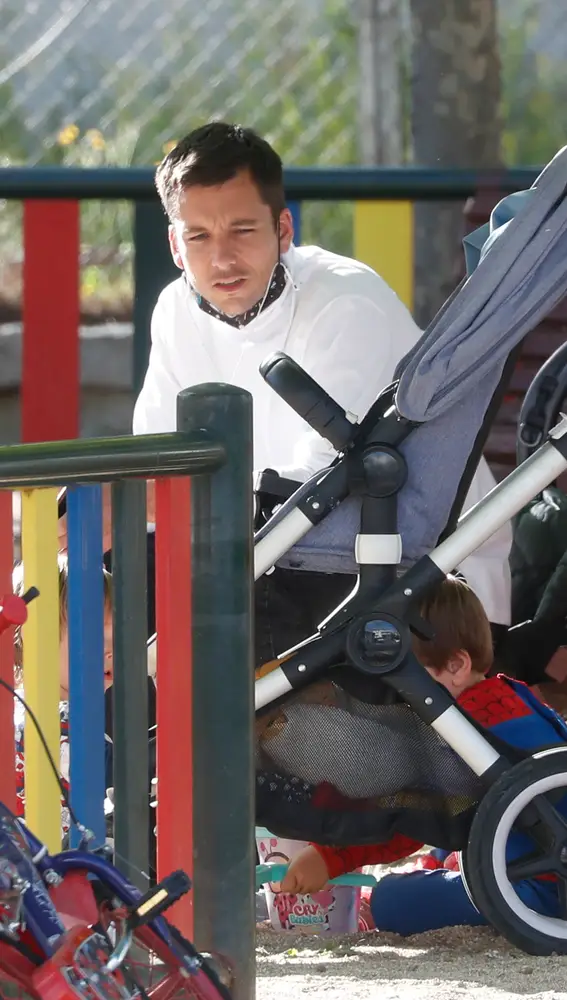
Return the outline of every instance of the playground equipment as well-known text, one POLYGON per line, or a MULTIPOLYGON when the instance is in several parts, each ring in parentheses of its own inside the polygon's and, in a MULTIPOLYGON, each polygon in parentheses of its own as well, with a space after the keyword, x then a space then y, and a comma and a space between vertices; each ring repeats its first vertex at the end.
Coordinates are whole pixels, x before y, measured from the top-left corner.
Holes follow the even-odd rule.
MULTIPOLYGON (((203 386, 180 394, 178 406, 179 433, 165 435, 22 445, 0 449, 0 488, 24 490, 24 501, 35 511, 36 536, 29 539, 29 511, 22 516, 25 584, 34 572, 43 598, 31 607, 24 640, 25 687, 54 757, 58 752, 58 662, 56 561, 57 499, 54 485, 81 483, 68 493, 70 589, 74 588, 74 632, 70 622, 70 730, 78 737, 71 747, 71 777, 78 813, 103 841, 103 680, 101 646, 89 647, 89 638, 102 637, 100 590, 102 549, 100 500, 92 483, 113 481, 114 548, 113 585, 115 627, 114 726, 115 847, 118 865, 131 884, 146 887, 149 824, 145 592, 145 486, 140 477, 157 479, 157 617, 162 639, 158 646, 158 775, 161 791, 157 822, 163 832, 158 840, 158 876, 182 868, 193 876, 194 892, 177 903, 173 919, 186 936, 211 942, 205 949, 228 956, 243 996, 252 989, 254 962, 252 747, 252 667, 250 613, 252 579, 251 400, 248 394, 229 386, 203 386), (239 920, 235 923, 225 904, 228 894, 240 896, 239 920), (162 668, 163 662, 180 664, 177 672, 162 668), (193 874, 193 850, 199 855, 199 867, 193 874), (210 796, 210 781, 218 790, 218 796, 210 796)), ((26 820, 33 816, 36 830, 53 854, 59 849, 59 793, 40 745, 26 731, 26 820)), ((2 701, 7 715, 13 712, 11 698, 2 701)))

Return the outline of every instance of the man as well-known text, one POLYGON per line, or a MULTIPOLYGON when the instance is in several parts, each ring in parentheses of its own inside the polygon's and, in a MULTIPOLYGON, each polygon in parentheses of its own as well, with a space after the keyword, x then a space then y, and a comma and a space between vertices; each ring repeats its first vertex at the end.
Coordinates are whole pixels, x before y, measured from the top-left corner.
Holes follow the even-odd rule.
MULTIPOLYGON (((254 469, 274 469, 287 478, 302 482, 336 457, 331 446, 307 426, 264 382, 257 369, 272 351, 283 350, 304 367, 338 403, 361 418, 392 378, 396 364, 421 335, 407 309, 379 276, 366 265, 315 247, 294 247, 292 217, 285 204, 281 159, 267 142, 250 129, 215 121, 192 132, 171 150, 156 170, 156 186, 169 219, 169 238, 172 256, 182 275, 160 294, 152 319, 152 346, 147 374, 134 410, 134 434, 166 432, 176 429, 176 395, 189 385, 212 381, 232 383, 250 391, 254 402, 254 469)), ((270 659, 307 636, 353 587, 353 576, 280 568, 256 583, 256 660, 270 659)), ((509 623, 509 576, 507 561, 511 538, 508 530, 489 542, 468 575, 494 622, 509 623)), ((484 462, 472 488, 475 501, 495 484, 484 462)), ((149 520, 154 519, 153 490, 149 490, 149 520)))
MULTIPOLYGON (((221 380, 250 390, 254 401, 254 468, 260 471, 271 467, 287 478, 303 481, 334 458, 332 447, 309 428, 264 382, 257 369, 270 352, 282 349, 301 364, 340 405, 362 417, 391 378, 396 364, 421 335, 407 310, 383 280, 367 266, 314 247, 294 247, 292 217, 285 205, 281 159, 268 143, 250 130, 216 121, 192 132, 166 156, 155 174, 158 191, 169 218, 169 247, 182 275, 162 292, 152 318, 152 346, 148 371, 134 411, 134 434, 174 431, 177 393, 188 385, 221 380)), ((279 568, 256 585, 257 661, 274 656, 309 634, 352 586, 352 577, 279 568)), ((507 562, 511 533, 506 529, 464 567, 494 622, 509 623, 509 576, 507 562)), ((495 484, 483 460, 465 507, 483 496, 495 484)))

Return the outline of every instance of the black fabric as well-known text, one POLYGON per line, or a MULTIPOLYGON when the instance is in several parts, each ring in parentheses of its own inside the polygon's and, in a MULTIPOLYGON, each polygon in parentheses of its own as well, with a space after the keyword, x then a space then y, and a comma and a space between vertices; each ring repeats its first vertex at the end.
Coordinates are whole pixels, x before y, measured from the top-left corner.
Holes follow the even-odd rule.
MULTIPOLYGON (((156 724, 156 690, 154 682, 152 678, 148 677, 148 730, 152 729, 156 724)), ((113 718, 112 695, 112 685, 105 691, 105 733, 113 740, 113 718)), ((152 773, 155 773, 155 764, 154 762, 152 773)))
POLYGON ((315 573, 277 568, 272 573, 266 574, 255 583, 254 601, 255 611, 255 666, 271 660, 316 632, 318 626, 353 589, 356 581, 355 576, 315 573))
POLYGON ((260 312, 266 309, 281 296, 286 286, 287 280, 286 271, 282 263, 278 262, 274 269, 266 294, 248 310, 240 314, 231 316, 218 309, 206 299, 194 290, 197 303, 202 311, 236 328, 241 328, 247 325, 258 316, 260 312))
POLYGON ((517 624, 538 617, 549 619, 565 618, 567 614, 567 495, 557 487, 551 485, 527 505, 515 519, 513 544, 510 555, 510 564, 512 579, 512 624, 517 624))
POLYGON ((510 555, 510 564, 512 580, 512 627, 501 640, 496 651, 496 665, 498 669, 531 685, 547 682, 546 668, 558 647, 567 645, 567 495, 555 486, 550 486, 528 504, 515 518, 513 543, 510 555))
MULTIPOLYGON (((315 632, 318 625, 353 589, 356 577, 348 575, 322 574, 276 568, 273 573, 265 575, 256 582, 254 595, 255 625, 255 664, 259 665, 271 659, 315 632)), ((155 532, 147 533, 147 594, 148 638, 156 632, 155 587, 155 532)), ((110 570, 111 564, 110 553, 105 553, 105 564, 110 570)))
POLYGON ((550 486, 530 502, 515 518, 513 542, 510 555, 510 563, 512 582, 512 628, 493 635, 495 640, 495 660, 493 672, 503 672, 531 686, 550 681, 545 671, 558 648, 567 645, 567 495, 556 486, 550 486))
POLYGON ((552 679, 546 673, 546 669, 558 648, 567 645, 567 626, 564 618, 551 619, 537 618, 522 623, 508 630, 505 637, 498 647, 495 660, 496 672, 501 672, 524 682, 529 686, 548 682, 552 679))
POLYGON ((416 795, 413 804, 404 803, 401 797, 384 800, 380 808, 360 807, 351 811, 344 808, 318 807, 313 803, 313 788, 305 791, 303 801, 294 802, 286 799, 284 790, 290 779, 279 778, 280 785, 275 784, 273 774, 258 772, 256 776, 256 822, 282 838, 296 840, 310 840, 322 845, 333 846, 340 845, 351 846, 389 842, 397 833, 451 852, 465 848, 470 827, 478 805, 477 800, 462 798, 462 811, 446 816, 437 808, 434 799, 416 795))

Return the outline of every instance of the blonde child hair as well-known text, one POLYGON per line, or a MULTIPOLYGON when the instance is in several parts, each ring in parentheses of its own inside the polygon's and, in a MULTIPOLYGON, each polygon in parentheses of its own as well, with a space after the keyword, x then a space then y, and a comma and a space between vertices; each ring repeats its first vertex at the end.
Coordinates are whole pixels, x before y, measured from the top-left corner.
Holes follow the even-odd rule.
MULTIPOLYGON (((68 620, 68 603, 69 569, 67 552, 59 552, 58 558, 59 606, 59 627, 61 635, 67 626, 68 620)), ((21 627, 16 627, 14 641, 14 658, 15 680, 17 684, 21 684, 23 676, 23 640, 21 627)), ((13 592, 21 597, 24 592, 24 571, 23 562, 20 561, 14 565, 12 579, 13 592)), ((104 607, 109 611, 112 606, 112 576, 103 566, 104 607)))

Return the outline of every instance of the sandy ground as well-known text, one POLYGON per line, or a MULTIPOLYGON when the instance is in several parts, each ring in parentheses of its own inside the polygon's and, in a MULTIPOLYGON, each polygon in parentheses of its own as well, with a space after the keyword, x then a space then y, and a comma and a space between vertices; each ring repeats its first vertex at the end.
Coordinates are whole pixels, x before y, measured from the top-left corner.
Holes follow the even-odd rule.
POLYGON ((306 996, 313 1000, 379 1000, 505 1000, 520 997, 554 1000, 567 998, 567 957, 534 958, 517 951, 490 929, 459 928, 432 932, 404 939, 388 934, 362 934, 339 938, 274 933, 270 930, 257 930, 257 1000, 290 1000, 306 996))

